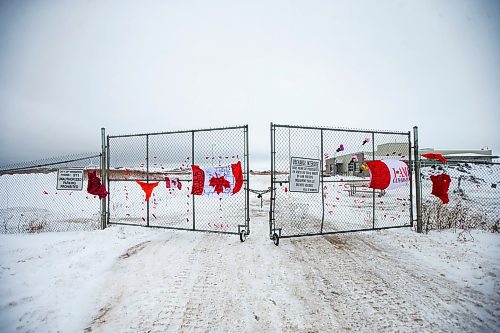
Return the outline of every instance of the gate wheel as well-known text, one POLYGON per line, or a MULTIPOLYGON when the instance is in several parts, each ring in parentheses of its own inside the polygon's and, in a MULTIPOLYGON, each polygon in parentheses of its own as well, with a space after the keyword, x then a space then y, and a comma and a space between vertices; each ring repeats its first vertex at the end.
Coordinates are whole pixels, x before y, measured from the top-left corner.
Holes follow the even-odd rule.
POLYGON ((247 236, 246 232, 244 231, 246 230, 241 230, 240 235, 240 241, 243 242, 246 240, 247 236))
POLYGON ((272 238, 274 245, 278 246, 279 244, 279 237, 275 232, 272 237, 272 238))

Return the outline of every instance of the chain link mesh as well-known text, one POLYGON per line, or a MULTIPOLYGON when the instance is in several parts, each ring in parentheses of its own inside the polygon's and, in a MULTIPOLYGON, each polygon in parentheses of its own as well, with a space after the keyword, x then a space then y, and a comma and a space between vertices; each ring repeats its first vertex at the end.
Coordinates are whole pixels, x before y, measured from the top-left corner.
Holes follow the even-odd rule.
POLYGON ((424 230, 457 228, 462 229, 480 229, 495 232, 500 232, 500 163, 457 161, 447 164, 436 162, 428 163, 421 169, 422 189, 422 217, 424 230), (438 175, 443 173, 448 174, 451 180, 448 191, 448 198, 449 202, 445 203, 439 198, 432 194, 433 188, 432 175, 438 175))
POLYGON ((85 154, 83 155, 74 155, 21 163, 4 167, 0 172, 0 233, 27 233, 61 231, 81 231, 98 229, 100 224, 100 199, 86 192, 89 170, 96 170, 97 176, 100 177, 100 154, 85 154), (70 168, 84 170, 83 185, 82 190, 57 190, 57 179, 58 171, 70 168))
POLYGON ((109 136, 109 180, 110 184, 109 223, 128 224, 178 229, 232 233, 238 233, 238 225, 246 225, 248 213, 247 199, 248 195, 248 182, 246 149, 248 140, 246 127, 229 128, 180 132, 147 134, 134 136, 109 136), (198 165, 202 168, 209 167, 228 166, 241 160, 243 174, 246 185, 236 194, 226 198, 217 198, 205 196, 192 196, 192 164, 198 165), (153 190, 149 202, 145 201, 145 193, 135 181, 159 183, 153 190))
POLYGON ((271 131, 273 145, 272 150, 274 202, 271 206, 271 228, 281 229, 281 236, 294 236, 407 226, 411 225, 411 189, 409 184, 389 191, 374 190, 369 188, 369 171, 363 169, 364 163, 372 160, 395 159, 410 163, 409 133, 398 133, 320 128, 308 128, 273 125, 271 131), (318 193, 298 193, 289 191, 290 160, 294 157, 308 158, 320 160, 322 164, 320 179, 320 188, 318 193))

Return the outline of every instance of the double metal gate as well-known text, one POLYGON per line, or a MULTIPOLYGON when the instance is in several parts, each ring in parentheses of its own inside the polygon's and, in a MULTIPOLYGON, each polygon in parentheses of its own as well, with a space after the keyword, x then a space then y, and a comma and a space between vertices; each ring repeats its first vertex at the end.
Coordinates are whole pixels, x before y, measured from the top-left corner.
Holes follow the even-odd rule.
POLYGON ((412 170, 410 132, 397 132, 277 125, 271 123, 271 196, 269 216, 269 236, 277 246, 281 238, 371 230, 413 226, 412 170), (368 188, 369 176, 365 161, 395 159, 407 162, 409 166, 410 184, 396 189, 384 191, 368 188))
POLYGON ((250 232, 249 221, 249 175, 248 126, 155 133, 107 136, 107 187, 109 191, 107 206, 107 223, 129 225, 233 234, 239 234, 242 242, 250 232), (192 165, 198 165, 202 168, 207 167, 222 167, 229 166, 240 162, 243 176, 243 185, 240 191, 226 198, 221 198, 192 194, 193 178, 192 165), (146 191, 151 192, 148 199, 146 191))

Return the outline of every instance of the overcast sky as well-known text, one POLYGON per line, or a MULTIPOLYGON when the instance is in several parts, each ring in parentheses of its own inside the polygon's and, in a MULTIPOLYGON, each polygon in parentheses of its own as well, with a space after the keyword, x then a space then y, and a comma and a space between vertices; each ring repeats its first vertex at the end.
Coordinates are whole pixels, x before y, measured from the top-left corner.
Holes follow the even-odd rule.
POLYGON ((85 152, 100 151, 100 127, 105 127, 108 134, 140 133, 246 124, 250 126, 250 154, 269 156, 269 123, 313 125, 407 131, 419 125, 420 146, 447 149, 480 149, 485 146, 500 154, 500 1, 460 0, 282 1, 0 1, 0 164, 85 152))

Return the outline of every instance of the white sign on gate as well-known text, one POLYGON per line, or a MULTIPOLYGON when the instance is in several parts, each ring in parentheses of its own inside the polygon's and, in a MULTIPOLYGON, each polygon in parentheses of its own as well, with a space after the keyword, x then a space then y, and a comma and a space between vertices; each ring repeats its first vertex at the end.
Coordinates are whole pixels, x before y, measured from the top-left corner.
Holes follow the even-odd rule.
POLYGON ((79 169, 59 169, 57 177, 57 190, 76 190, 80 191, 83 187, 83 175, 84 171, 79 169))
POLYGON ((292 157, 290 163, 290 176, 289 183, 291 192, 315 193, 319 193, 320 175, 320 167, 321 161, 318 159, 313 159, 297 157, 292 157))

